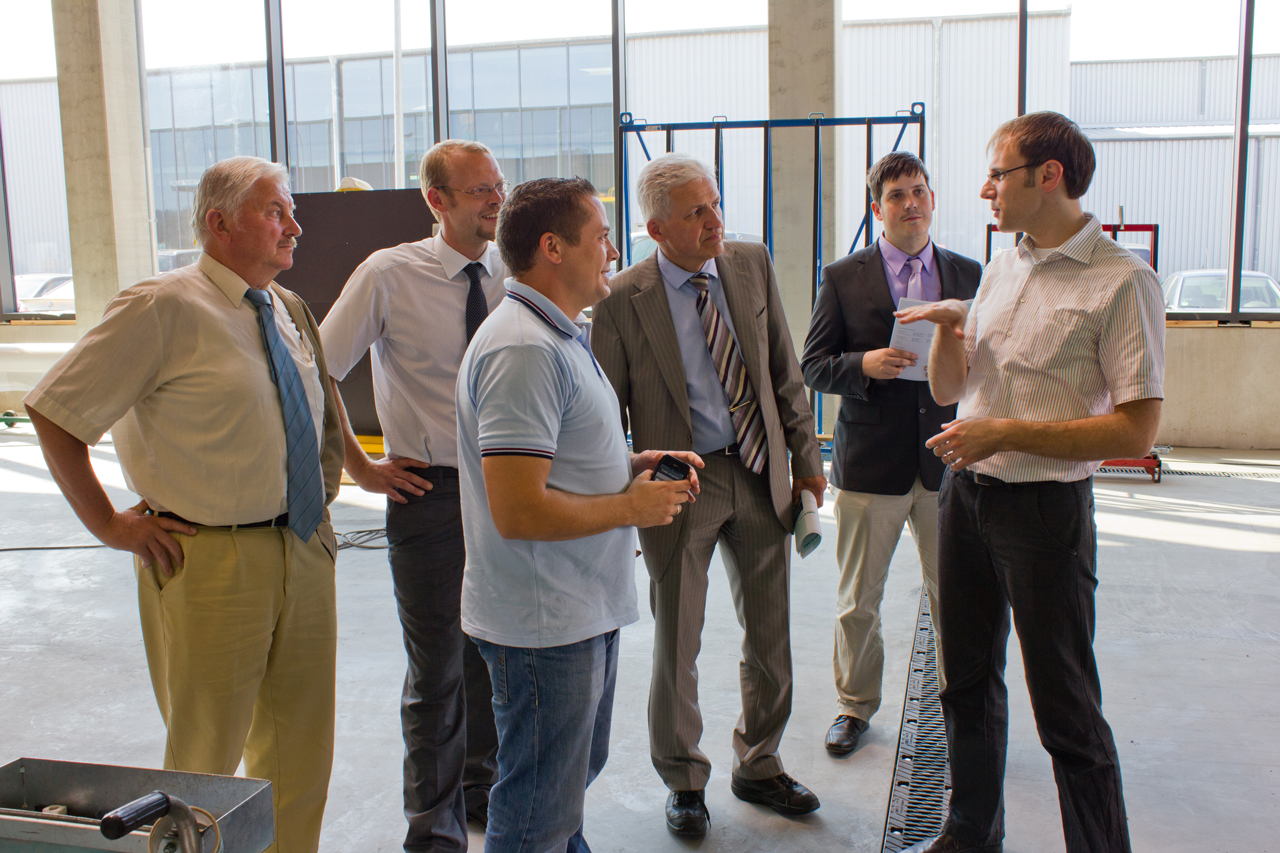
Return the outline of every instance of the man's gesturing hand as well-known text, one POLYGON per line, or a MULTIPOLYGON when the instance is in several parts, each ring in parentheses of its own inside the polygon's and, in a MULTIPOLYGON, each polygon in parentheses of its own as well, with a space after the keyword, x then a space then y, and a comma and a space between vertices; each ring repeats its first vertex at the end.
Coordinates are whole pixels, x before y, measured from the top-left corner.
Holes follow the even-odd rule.
POLYGON ((964 339, 964 329, 969 308, 962 300, 949 299, 938 302, 925 304, 894 312, 895 317, 902 323, 911 323, 924 320, 949 328, 957 339, 964 339))
POLYGON ((401 490, 415 496, 420 496, 433 488, 430 482, 406 470, 408 468, 428 468, 427 463, 408 458, 384 458, 376 461, 365 458, 364 462, 357 462, 355 458, 348 456, 346 471, 364 491, 385 495, 399 503, 407 503, 407 498, 401 494, 401 490))
POLYGON ((916 365, 918 358, 917 354, 904 350, 892 348, 884 348, 865 352, 862 359, 862 371, 864 375, 871 378, 884 380, 897 378, 905 368, 916 365))
POLYGON ((987 458, 1005 448, 1002 446, 1005 436, 1003 419, 974 417, 955 420, 942 425, 944 430, 926 441, 925 445, 949 467, 956 471, 962 470, 967 466, 987 458))
POLYGON ((145 514, 149 505, 144 501, 131 508, 113 513, 103 529, 93 532, 104 544, 114 549, 131 552, 136 555, 143 567, 150 567, 153 561, 158 562, 165 575, 173 575, 174 567, 183 566, 183 551, 178 542, 170 535, 170 531, 196 536, 197 531, 194 526, 170 519, 145 514))
MULTIPOLYGON (((626 495, 631 501, 632 524, 639 528, 669 525, 681 510, 683 504, 692 500, 691 490, 695 487, 692 480, 670 481, 652 481, 652 471, 644 470, 634 479, 627 490, 626 495)), ((697 476, 691 472, 691 478, 697 476)))

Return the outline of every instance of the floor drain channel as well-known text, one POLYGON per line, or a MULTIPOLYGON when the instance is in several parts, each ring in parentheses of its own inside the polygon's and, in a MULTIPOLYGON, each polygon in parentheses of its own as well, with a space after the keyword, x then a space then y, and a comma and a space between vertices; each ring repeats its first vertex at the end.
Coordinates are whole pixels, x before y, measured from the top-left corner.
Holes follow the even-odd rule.
POLYGON ((935 639, 927 596, 922 589, 913 649, 910 662, 899 739, 887 813, 882 853, 895 853, 919 841, 938 834, 945 818, 951 787, 944 722, 939 700, 935 639))

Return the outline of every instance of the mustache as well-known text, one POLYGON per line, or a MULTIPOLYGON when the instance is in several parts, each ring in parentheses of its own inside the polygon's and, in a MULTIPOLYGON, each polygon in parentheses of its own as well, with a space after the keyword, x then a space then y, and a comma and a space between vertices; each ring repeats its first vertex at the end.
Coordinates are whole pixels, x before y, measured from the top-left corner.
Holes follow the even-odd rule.
POLYGON ((298 242, 296 238, 287 238, 289 239, 280 242, 278 247, 283 247, 296 248, 298 242))

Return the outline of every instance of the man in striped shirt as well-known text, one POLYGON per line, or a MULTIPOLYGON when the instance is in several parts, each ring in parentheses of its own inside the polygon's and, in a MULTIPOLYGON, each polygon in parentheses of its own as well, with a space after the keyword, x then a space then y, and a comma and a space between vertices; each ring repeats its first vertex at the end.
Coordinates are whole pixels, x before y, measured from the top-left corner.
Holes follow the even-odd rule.
POLYGON ((1100 685, 1093 650, 1096 545, 1091 476, 1102 459, 1147 454, 1158 428, 1163 380, 1163 307, 1158 283, 1151 268, 1104 236, 1098 221, 1079 205, 1096 165, 1092 146, 1073 121, 1053 112, 1024 115, 1000 127, 990 142, 990 173, 982 189, 1002 232, 1026 232, 1018 247, 999 253, 988 265, 971 311, 955 300, 898 312, 904 322, 928 320, 937 324, 930 360, 930 389, 939 404, 958 403, 958 417, 926 443, 949 467, 939 495, 939 633, 947 685, 941 696, 947 726, 953 790, 943 834, 909 849, 918 853, 999 853, 1004 832, 1002 795, 1008 713, 1003 671, 1012 610, 1040 738, 1053 759, 1067 851, 1130 851, 1117 751, 1101 709, 1100 685))

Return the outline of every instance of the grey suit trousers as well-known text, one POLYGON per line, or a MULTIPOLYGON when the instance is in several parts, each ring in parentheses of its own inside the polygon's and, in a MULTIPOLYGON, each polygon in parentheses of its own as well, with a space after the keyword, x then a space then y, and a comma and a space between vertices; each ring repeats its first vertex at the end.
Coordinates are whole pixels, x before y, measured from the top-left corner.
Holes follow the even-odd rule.
POLYGON ((709 563, 715 546, 719 543, 739 623, 744 629, 740 675, 742 710, 731 739, 734 753, 733 773, 745 779, 767 779, 784 771, 777 752, 792 706, 792 666, 789 631, 789 538, 772 505, 767 479, 748 470, 736 457, 707 454, 700 476, 702 490, 695 503, 686 504, 686 540, 659 581, 650 581, 650 601, 656 624, 649 714, 651 753, 654 767, 671 790, 699 790, 705 788, 710 774, 711 763, 699 747, 703 726, 699 704, 697 659, 705 614, 709 563))

